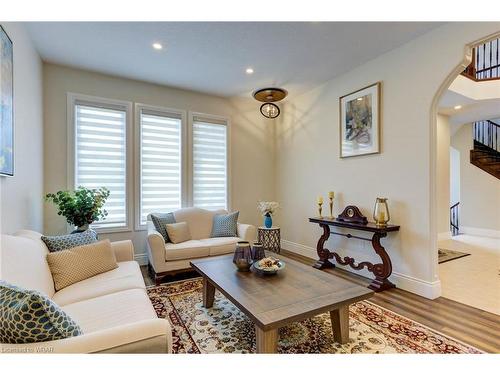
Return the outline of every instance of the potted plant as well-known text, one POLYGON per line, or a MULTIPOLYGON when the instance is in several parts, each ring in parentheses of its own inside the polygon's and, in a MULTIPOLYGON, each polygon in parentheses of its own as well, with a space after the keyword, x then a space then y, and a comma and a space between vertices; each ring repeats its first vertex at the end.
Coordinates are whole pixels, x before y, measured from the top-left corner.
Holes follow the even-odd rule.
POLYGON ((86 231, 93 222, 104 219, 107 215, 107 211, 103 207, 110 193, 108 189, 104 187, 97 189, 90 189, 80 186, 74 192, 66 191, 59 191, 56 193, 50 193, 45 196, 45 199, 54 203, 58 209, 58 215, 64 216, 68 223, 76 227, 76 230, 71 233, 86 231))
POLYGON ((272 227, 272 216, 277 209, 279 208, 279 203, 277 202, 268 202, 262 201, 258 203, 258 207, 261 213, 264 217, 264 225, 267 229, 272 227))

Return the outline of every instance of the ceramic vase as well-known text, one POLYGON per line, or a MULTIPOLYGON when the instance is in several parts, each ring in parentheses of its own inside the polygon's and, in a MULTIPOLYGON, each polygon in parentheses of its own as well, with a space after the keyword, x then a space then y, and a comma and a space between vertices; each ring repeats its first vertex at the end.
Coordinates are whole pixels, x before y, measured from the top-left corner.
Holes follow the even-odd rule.
POLYGON ((272 217, 268 212, 264 217, 264 226, 267 228, 271 228, 272 226, 272 217))

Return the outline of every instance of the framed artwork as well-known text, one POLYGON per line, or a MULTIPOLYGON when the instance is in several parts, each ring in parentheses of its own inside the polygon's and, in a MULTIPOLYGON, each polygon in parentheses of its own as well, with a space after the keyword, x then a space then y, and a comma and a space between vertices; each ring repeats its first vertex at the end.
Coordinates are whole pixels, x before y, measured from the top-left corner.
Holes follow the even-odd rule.
POLYGON ((13 176, 14 172, 14 144, 13 101, 13 46, 12 42, 2 27, 0 25, 0 175, 13 176))
POLYGON ((355 156, 380 153, 380 91, 381 83, 378 82, 374 84, 339 98, 340 112, 340 157, 345 158, 355 156))

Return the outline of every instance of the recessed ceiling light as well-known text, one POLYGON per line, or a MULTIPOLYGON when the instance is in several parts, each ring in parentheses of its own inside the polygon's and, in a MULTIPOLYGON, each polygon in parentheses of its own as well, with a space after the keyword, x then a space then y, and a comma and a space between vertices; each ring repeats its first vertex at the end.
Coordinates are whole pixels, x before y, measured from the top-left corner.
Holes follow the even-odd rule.
POLYGON ((357 98, 358 101, 362 101, 363 99, 363 97, 361 97, 357 98))
POLYGON ((462 108, 462 105, 457 105, 453 107, 455 108, 453 109, 458 110, 462 108))
POLYGON ((163 48, 161 44, 156 42, 152 44, 152 47, 157 50, 161 50, 163 48))
POLYGON ((254 73, 254 69, 250 67, 246 69, 246 74, 252 74, 254 73))

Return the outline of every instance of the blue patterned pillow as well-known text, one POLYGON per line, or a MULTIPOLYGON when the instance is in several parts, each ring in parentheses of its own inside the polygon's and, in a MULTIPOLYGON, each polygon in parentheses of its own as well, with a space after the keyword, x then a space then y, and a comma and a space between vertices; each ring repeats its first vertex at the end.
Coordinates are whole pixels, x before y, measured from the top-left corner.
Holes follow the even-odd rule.
POLYGON ((85 245, 97 242, 97 233, 90 229, 83 232, 65 235, 57 236, 42 236, 41 239, 46 245, 50 252, 54 252, 64 250, 78 246, 85 245))
POLYGON ((220 214, 214 215, 213 219, 213 223, 211 237, 237 237, 237 224, 239 213, 239 211, 233 213, 227 214, 220 214))
POLYGON ((81 329, 75 321, 70 317, 56 304, 43 294, 33 290, 28 290, 11 285, 0 280, 0 343, 19 344, 57 340, 82 335, 83 333, 81 329))
POLYGON ((166 228, 167 223, 168 224, 172 224, 176 223, 175 217, 173 213, 168 213, 164 214, 151 214, 150 216, 155 228, 163 237, 166 243, 171 242, 168 235, 166 228))

